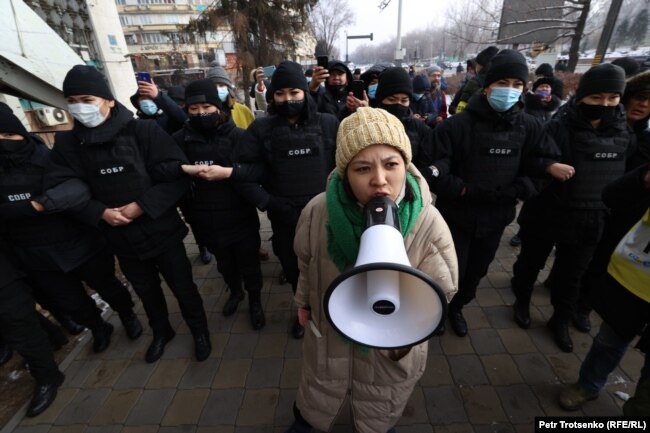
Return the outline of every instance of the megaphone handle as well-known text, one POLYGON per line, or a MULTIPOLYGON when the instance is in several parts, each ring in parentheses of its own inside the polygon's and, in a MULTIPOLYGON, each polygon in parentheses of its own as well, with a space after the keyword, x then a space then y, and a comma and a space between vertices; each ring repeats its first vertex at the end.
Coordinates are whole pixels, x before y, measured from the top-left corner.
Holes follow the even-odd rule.
POLYGON ((310 319, 309 322, 310 327, 312 331, 317 338, 321 338, 322 336, 322 335, 318 329, 313 321, 313 320, 310 319))

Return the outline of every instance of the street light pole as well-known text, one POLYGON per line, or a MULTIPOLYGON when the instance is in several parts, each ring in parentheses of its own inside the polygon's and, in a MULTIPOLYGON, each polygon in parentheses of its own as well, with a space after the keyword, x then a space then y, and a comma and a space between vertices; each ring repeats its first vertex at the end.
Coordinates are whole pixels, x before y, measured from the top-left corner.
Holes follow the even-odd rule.
POLYGON ((346 34, 346 62, 347 64, 349 60, 348 57, 348 40, 351 39, 368 39, 373 40, 373 32, 368 35, 357 35, 347 36, 347 32, 346 34))

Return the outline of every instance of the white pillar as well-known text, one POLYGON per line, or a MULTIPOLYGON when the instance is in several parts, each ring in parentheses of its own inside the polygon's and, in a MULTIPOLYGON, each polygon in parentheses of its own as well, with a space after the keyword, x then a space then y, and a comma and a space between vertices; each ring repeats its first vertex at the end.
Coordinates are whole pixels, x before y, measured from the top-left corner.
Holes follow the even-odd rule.
POLYGON ((107 78, 113 93, 117 100, 130 108, 130 96, 134 94, 137 89, 137 84, 134 71, 129 57, 125 57, 129 53, 119 18, 115 1, 111 0, 86 0, 90 19, 100 59, 104 67, 103 71, 107 78))

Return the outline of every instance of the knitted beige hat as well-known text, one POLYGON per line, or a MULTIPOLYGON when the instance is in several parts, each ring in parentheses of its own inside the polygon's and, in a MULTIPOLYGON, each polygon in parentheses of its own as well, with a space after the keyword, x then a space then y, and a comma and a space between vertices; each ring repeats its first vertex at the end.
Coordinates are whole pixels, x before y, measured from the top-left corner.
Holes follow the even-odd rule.
POLYGON ((400 120, 383 109, 360 107, 355 113, 345 118, 340 124, 337 135, 336 160, 336 166, 340 174, 344 176, 347 165, 360 151, 374 144, 386 144, 394 147, 401 152, 407 166, 411 161, 412 155, 410 141, 400 120))

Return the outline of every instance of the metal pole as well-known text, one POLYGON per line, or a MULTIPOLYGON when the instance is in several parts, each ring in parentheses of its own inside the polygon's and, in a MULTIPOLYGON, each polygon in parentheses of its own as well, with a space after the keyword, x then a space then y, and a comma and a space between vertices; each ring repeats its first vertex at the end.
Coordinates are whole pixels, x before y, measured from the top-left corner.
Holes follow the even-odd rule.
POLYGON ((345 60, 347 64, 349 60, 348 55, 348 42, 349 40, 346 33, 346 58, 345 60))
POLYGON ((603 62, 605 57, 606 51, 612 35, 623 0, 612 0, 599 42, 591 65, 597 65, 603 62))
POLYGON ((402 0, 398 0, 398 16, 397 37, 395 57, 396 63, 399 63, 398 66, 401 66, 402 61, 403 57, 401 43, 401 34, 402 12, 402 0))

